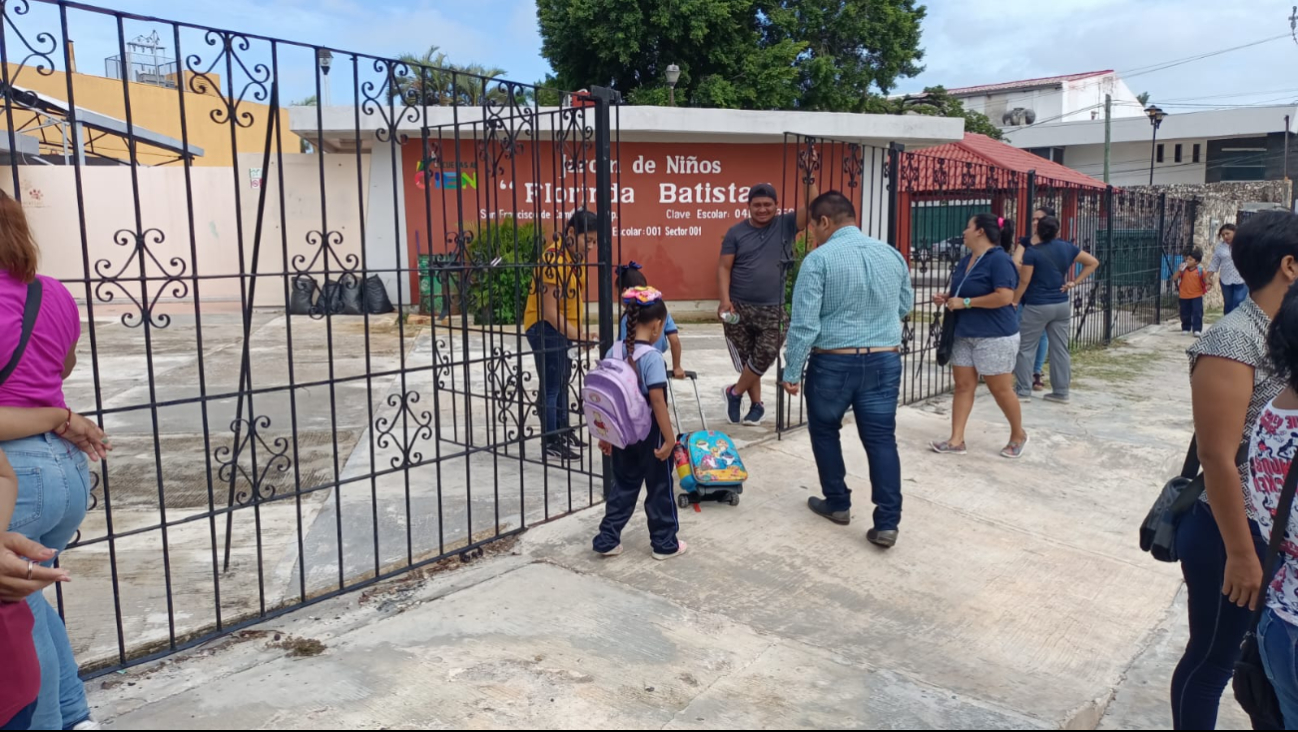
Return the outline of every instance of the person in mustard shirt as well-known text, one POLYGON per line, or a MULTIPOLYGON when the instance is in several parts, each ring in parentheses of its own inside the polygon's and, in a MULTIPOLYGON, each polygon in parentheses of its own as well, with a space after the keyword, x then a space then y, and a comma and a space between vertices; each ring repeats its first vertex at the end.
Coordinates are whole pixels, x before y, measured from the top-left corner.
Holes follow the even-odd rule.
POLYGON ((596 245, 599 218, 592 212, 582 209, 571 216, 562 235, 542 255, 528 299, 524 320, 525 333, 533 353, 539 378, 539 415, 542 423, 544 452, 559 461, 578 460, 584 443, 570 427, 569 386, 573 364, 568 351, 576 344, 586 345, 585 331, 585 254, 596 245))

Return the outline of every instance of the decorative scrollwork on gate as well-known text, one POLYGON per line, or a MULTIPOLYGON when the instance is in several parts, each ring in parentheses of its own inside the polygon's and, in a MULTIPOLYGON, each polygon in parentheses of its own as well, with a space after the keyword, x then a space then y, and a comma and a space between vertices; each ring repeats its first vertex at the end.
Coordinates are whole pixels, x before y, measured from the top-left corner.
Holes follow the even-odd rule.
POLYGON ((304 274, 315 272, 354 276, 360 267, 360 259, 356 253, 339 254, 339 248, 344 244, 344 235, 338 231, 321 232, 314 229, 306 234, 305 239, 308 245, 317 249, 309 260, 305 254, 294 255, 291 260, 291 265, 297 274, 304 274))
MULTIPOLYGON (((494 93, 485 95, 483 100, 484 120, 484 137, 477 144, 478 155, 487 165, 488 176, 501 176, 505 174, 504 162, 513 159, 525 151, 525 144, 519 139, 525 137, 534 138, 536 122, 535 110, 529 105, 521 104, 525 87, 517 83, 501 81, 494 93)), ((482 80, 484 87, 491 82, 482 80)))
POLYGON ((377 58, 373 62, 373 70, 382 75, 383 81, 377 84, 371 80, 361 84, 361 112, 367 116, 379 115, 383 123, 375 132, 375 136, 380 142, 402 144, 408 141, 408 136, 398 130, 403 123, 420 124, 422 117, 421 108, 429 103, 429 92, 423 91, 430 84, 429 75, 436 70, 417 64, 418 73, 412 72, 411 65, 403 61, 377 58))
POLYGON ((848 143, 842 165, 847 189, 853 190, 859 187, 864 170, 864 149, 862 145, 855 143, 848 143))
POLYGON ((390 461, 391 468, 400 468, 423 462, 424 458, 423 453, 415 449, 420 440, 431 440, 434 434, 432 413, 427 410, 416 410, 421 398, 419 391, 408 391, 398 394, 390 394, 386 400, 387 406, 398 409, 394 415, 377 418, 375 422, 376 444, 381 449, 390 449, 395 447, 400 451, 400 455, 392 457, 390 461))
POLYGON ((252 112, 239 109, 246 98, 256 102, 265 102, 269 97, 268 84, 271 80, 272 71, 265 63, 257 62, 250 69, 240 54, 250 52, 252 44, 245 35, 224 31, 208 30, 203 37, 208 46, 221 48, 206 68, 199 54, 191 54, 186 57, 185 63, 189 73, 188 85, 191 92, 205 95, 214 94, 221 100, 222 106, 212 110, 209 116, 217 124, 231 123, 242 128, 250 128, 256 120, 252 112), (227 89, 223 90, 220 82, 211 75, 224 61, 227 89), (239 89, 238 94, 234 92, 237 82, 233 75, 237 68, 247 79, 239 89))
POLYGON ((529 421, 530 417, 538 416, 537 392, 527 387, 533 377, 532 373, 520 367, 519 355, 507 349, 495 347, 487 364, 487 381, 492 399, 493 420, 504 428, 504 440, 508 442, 534 437, 537 432, 536 425, 529 421))
MULTIPOLYGON (((51 76, 54 71, 54 63, 52 55, 59 46, 53 34, 43 31, 36 33, 30 41, 18 26, 15 17, 27 15, 30 11, 28 0, 0 0, 0 10, 3 14, 4 24, 8 26, 26 49, 26 55, 16 64, 10 61, 13 72, 9 79, 9 85, 15 85, 24 69, 33 67, 39 76, 51 76), (29 64, 34 58, 37 62, 34 67, 29 64)), ((4 32, 1 26, 0 32, 4 32)))
POLYGON ((221 481, 235 484, 234 499, 238 505, 248 505, 274 499, 279 489, 269 478, 287 473, 292 467, 292 460, 288 455, 291 443, 284 436, 275 437, 268 443, 264 434, 272 424, 271 418, 265 414, 249 419, 237 419, 231 422, 230 429, 235 435, 235 446, 222 445, 213 451, 213 458, 219 466, 217 475, 221 481), (244 465, 245 455, 249 465, 244 465))
POLYGON ((156 328, 167 328, 172 320, 166 313, 154 315, 155 307, 164 293, 179 300, 189 295, 189 284, 185 279, 188 264, 179 257, 172 257, 165 266, 150 248, 150 244, 156 246, 165 243, 165 234, 159 229, 151 228, 141 232, 123 229, 115 232, 114 241, 118 246, 131 247, 130 254, 116 271, 110 259, 96 260, 94 271, 101 280, 95 283, 94 294, 99 301, 109 303, 115 301, 118 290, 135 305, 135 310, 124 313, 121 317, 122 324, 129 328, 135 328, 146 322, 156 328), (161 281, 150 297, 149 284, 160 279, 161 281), (139 288, 137 297, 133 287, 127 287, 123 282, 134 282, 139 288), (130 277, 126 272, 134 266, 139 273, 130 277))

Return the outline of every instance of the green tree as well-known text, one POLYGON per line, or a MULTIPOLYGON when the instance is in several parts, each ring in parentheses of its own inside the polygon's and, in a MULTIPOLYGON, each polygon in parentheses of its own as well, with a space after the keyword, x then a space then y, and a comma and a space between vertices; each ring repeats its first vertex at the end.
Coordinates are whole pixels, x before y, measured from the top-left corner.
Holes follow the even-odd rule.
POLYGON ((769 0, 758 3, 763 41, 768 46, 784 42, 805 42, 806 50, 797 58, 799 107, 816 110, 861 112, 865 110, 869 99, 875 93, 886 95, 894 88, 898 79, 915 76, 922 71, 923 52, 920 48, 921 24, 928 10, 913 0, 769 0))
POLYGON ((926 87, 922 94, 897 98, 872 100, 864 111, 892 114, 916 114, 949 117, 959 117, 965 119, 965 131, 982 134, 997 140, 1003 140, 1003 134, 990 118, 979 112, 966 109, 958 98, 951 96, 943 86, 926 87))
POLYGON ((1142 108, 1148 106, 1151 95, 1150 92, 1146 91, 1139 94, 1136 97, 1140 104, 1142 108))
POLYGON ((571 89, 600 85, 614 87, 634 104, 664 104, 668 97, 664 70, 674 62, 682 70, 675 96, 679 104, 728 108, 863 111, 872 94, 890 91, 897 80, 920 72, 919 26, 927 11, 914 0, 676 0, 656 3, 639 0, 537 0, 543 55, 555 70, 560 86, 571 89))
POLYGON ((389 90, 389 95, 394 98, 402 98, 413 104, 423 104, 433 106, 450 104, 454 96, 451 87, 451 71, 445 54, 440 51, 438 46, 432 45, 421 55, 409 53, 401 54, 398 59, 408 67, 404 76, 394 74, 394 78, 389 90))

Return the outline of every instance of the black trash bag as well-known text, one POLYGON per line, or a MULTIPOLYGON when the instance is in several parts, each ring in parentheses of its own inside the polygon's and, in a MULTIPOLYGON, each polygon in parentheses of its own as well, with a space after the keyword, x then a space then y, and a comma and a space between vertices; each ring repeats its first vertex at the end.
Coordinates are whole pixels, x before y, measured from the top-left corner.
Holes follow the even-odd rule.
POLYGON ((364 315, 362 300, 363 296, 362 281, 354 275, 348 274, 341 278, 339 282, 341 306, 341 312, 346 315, 364 315))
POLYGON ((310 315, 314 310, 318 286, 314 279, 308 275, 298 275, 292 279, 289 308, 289 313, 295 315, 310 315))
POLYGON ((320 316, 341 314, 343 309, 342 294, 342 287, 339 283, 332 280, 326 280, 313 313, 320 316))
POLYGON ((394 308, 389 298, 384 284, 378 275, 373 275, 366 278, 363 285, 364 307, 369 314, 385 314, 394 312, 394 308))

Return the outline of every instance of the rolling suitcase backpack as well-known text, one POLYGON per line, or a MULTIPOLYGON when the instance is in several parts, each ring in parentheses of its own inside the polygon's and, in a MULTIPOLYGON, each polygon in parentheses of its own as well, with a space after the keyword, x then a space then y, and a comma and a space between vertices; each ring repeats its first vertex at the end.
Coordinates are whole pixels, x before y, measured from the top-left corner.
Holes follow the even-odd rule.
MULTIPOLYGON (((706 500, 726 502, 733 506, 737 505, 748 475, 732 438, 727 434, 708 429, 697 386, 697 375, 693 372, 686 372, 687 378, 693 383, 702 426, 702 430, 680 433, 673 454, 681 489, 677 497, 678 504, 682 509, 706 500)), ((678 429, 681 425, 673 391, 672 403, 678 429)))

